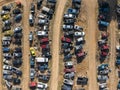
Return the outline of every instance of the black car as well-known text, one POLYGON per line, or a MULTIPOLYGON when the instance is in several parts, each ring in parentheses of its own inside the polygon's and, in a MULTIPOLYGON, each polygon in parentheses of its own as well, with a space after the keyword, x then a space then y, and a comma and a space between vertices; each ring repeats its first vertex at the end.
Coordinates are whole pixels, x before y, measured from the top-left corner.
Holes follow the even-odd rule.
POLYGON ((15 85, 19 85, 21 82, 21 80, 17 78, 13 78, 13 84, 15 85))
POLYGON ((11 25, 11 21, 10 20, 6 20, 4 23, 4 26, 10 26, 11 25))
POLYGON ((14 64, 12 65, 18 68, 22 65, 22 60, 20 59, 16 59, 15 61, 14 59, 12 63, 14 64))
POLYGON ((42 4, 42 1, 44 0, 37 0, 37 9, 39 10, 42 4))
POLYGON ((17 69, 18 68, 12 68, 12 70, 10 70, 18 76, 22 76, 22 71, 17 69))
POLYGON ((30 6, 31 14, 33 14, 35 13, 35 6, 32 2, 31 4, 31 8, 30 6))
POLYGON ((11 9, 11 7, 9 6, 4 6, 3 5, 2 10, 6 11, 10 11, 11 9))
POLYGON ((22 44, 21 39, 15 39, 14 44, 19 45, 21 45, 22 44))
POLYGON ((11 27, 9 26, 6 26, 2 27, 2 32, 4 32, 8 30, 11 30, 11 27))
POLYGON ((13 14, 20 14, 21 12, 22 11, 18 8, 17 8, 13 10, 13 14))
POLYGON ((64 22, 64 24, 70 24, 70 25, 75 23, 75 19, 65 19, 64 22))
POLYGON ((22 38, 22 33, 14 33, 13 37, 14 35, 14 38, 22 38))
POLYGON ((22 52, 22 51, 21 47, 16 47, 14 51, 15 53, 22 52))

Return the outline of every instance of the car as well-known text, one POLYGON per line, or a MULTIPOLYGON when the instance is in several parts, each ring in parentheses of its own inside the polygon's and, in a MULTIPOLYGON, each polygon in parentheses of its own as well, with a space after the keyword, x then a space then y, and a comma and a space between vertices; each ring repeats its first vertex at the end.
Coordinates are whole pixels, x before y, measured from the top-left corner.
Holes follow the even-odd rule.
POLYGON ((13 33, 18 33, 22 32, 22 28, 23 27, 20 26, 16 27, 13 31, 15 32, 13 33))
POLYGON ((3 70, 3 75, 12 75, 12 72, 8 70, 3 70))
POLYGON ((32 26, 34 25, 34 17, 31 13, 29 16, 29 25, 32 26))
POLYGON ((15 39, 15 41, 13 43, 17 45, 21 45, 22 43, 21 39, 15 39))
POLYGON ((5 26, 3 27, 2 28, 2 32, 8 31, 12 29, 11 28, 10 26, 5 26))
POLYGON ((62 43, 63 42, 71 43, 73 41, 71 39, 63 36, 61 39, 62 43))
POLYGON ((17 14, 16 16, 15 14, 14 20, 17 24, 18 23, 22 20, 22 14, 17 14))
POLYGON ((76 18, 75 15, 71 14, 64 14, 63 18, 66 19, 75 19, 76 18))
POLYGON ((37 34, 38 37, 47 37, 48 36, 48 32, 44 31, 38 31, 37 34))
POLYGON ((40 38, 40 43, 50 42, 49 41, 49 39, 47 38, 42 38, 41 40, 40 38))
POLYGON ((65 73, 64 76, 65 79, 74 79, 75 73, 76 72, 71 72, 69 73, 65 73))
POLYGON ((21 47, 17 47, 14 49, 14 53, 21 53, 22 52, 22 48, 21 47))
POLYGON ((32 48, 31 46, 30 51, 31 54, 34 58, 36 56, 36 52, 33 46, 32 48))
POLYGON ((70 60, 72 58, 72 54, 70 53, 66 54, 68 55, 64 55, 64 61, 70 60))
POLYGON ((84 37, 85 36, 85 32, 81 31, 83 32, 80 32, 76 31, 75 33, 74 31, 74 36, 77 37, 84 37))
POLYGON ((2 41, 11 41, 13 39, 9 36, 4 36, 3 38, 2 36, 2 41))
POLYGON ((9 71, 11 71, 17 75, 18 76, 22 76, 22 71, 15 67, 14 67, 9 71))
POLYGON ((72 30, 70 31, 64 32, 64 36, 67 37, 73 37, 74 33, 74 31, 72 30))
POLYGON ((72 86, 64 84, 63 84, 61 88, 61 90, 72 90, 72 86))
POLYGON ((2 23, 4 23, 4 26, 10 26, 12 24, 10 20, 6 20, 2 23))
POLYGON ((35 77, 35 73, 36 73, 35 69, 31 68, 30 71, 30 78, 32 81, 35 77))
POLYGON ((13 36, 13 33, 10 29, 9 31, 5 31, 4 36, 13 36))
POLYGON ((7 60, 12 58, 12 55, 9 53, 4 53, 3 56, 6 60, 7 58, 7 60))
POLYGON ((36 88, 37 84, 38 83, 33 81, 29 83, 30 90, 31 89, 32 89, 36 88))
POLYGON ((13 77, 12 75, 3 75, 3 78, 8 81, 12 81, 13 77))
POLYGON ((68 14, 78 15, 79 11, 79 10, 72 8, 70 8, 67 10, 68 14))
POLYGON ((17 60, 13 60, 12 64, 14 65, 12 66, 19 68, 22 64, 22 60, 20 59, 15 59, 17 60))
POLYGON ((107 83, 105 82, 109 79, 108 76, 104 75, 99 75, 98 74, 97 79, 98 82, 107 83))
POLYGON ((42 4, 42 1, 44 0, 37 0, 37 9, 39 10, 42 4))
POLYGON ((64 66, 67 67, 73 67, 73 62, 71 61, 67 61, 69 62, 65 62, 64 66))
POLYGON ((31 14, 34 14, 35 12, 35 6, 32 2, 31 4, 30 9, 31 10, 31 14))
POLYGON ((68 85, 73 86, 74 82, 73 84, 73 80, 64 79, 63 83, 68 85))
POLYGON ((9 65, 10 64, 10 60, 8 60, 4 58, 3 61, 4 64, 9 65))
POLYGON ((11 87, 12 89, 12 83, 6 80, 5 81, 6 86, 10 89, 11 87))
POLYGON ((16 39, 21 38, 22 38, 23 34, 21 32, 19 33, 14 33, 13 37, 14 35, 14 38, 18 38, 16 39))
POLYGON ((15 85, 19 85, 21 82, 22 81, 18 78, 13 78, 13 84, 15 85))
POLYGON ((64 21, 64 25, 65 24, 71 25, 75 23, 75 19, 65 19, 64 21))
POLYGON ((77 31, 83 31, 83 27, 82 27, 78 25, 74 25, 74 30, 77 31))
POLYGON ((2 49, 4 54, 5 53, 9 53, 10 52, 10 48, 8 47, 4 47, 2 49))
POLYGON ((2 41, 2 46, 5 47, 10 46, 10 41, 2 41))
POLYGON ((78 42, 83 42, 84 40, 84 38, 82 37, 78 38, 77 37, 76 42, 80 43, 78 42))
POLYGON ((12 66, 8 65, 3 65, 3 69, 6 70, 11 70, 12 68, 12 66))
POLYGON ((38 78, 39 80, 48 81, 50 78, 50 76, 46 75, 39 75, 38 78))
POLYGON ((8 15, 3 15, 2 18, 3 21, 7 20, 11 17, 8 15))
POLYGON ((7 11, 9 11, 10 13, 11 7, 9 6, 4 5, 3 7, 2 5, 2 10, 7 11))
POLYGON ((38 82, 37 84, 37 88, 40 89, 44 90, 48 88, 48 85, 46 83, 38 82))
POLYGON ((46 19, 39 19, 38 21, 38 25, 41 25, 39 26, 47 24, 50 22, 46 19))
POLYGON ((32 30, 29 35, 29 41, 32 42, 33 40, 33 35, 32 30))
POLYGON ((18 53, 13 53, 14 58, 22 58, 22 53, 20 52, 18 53))
POLYGON ((77 76, 77 85, 87 85, 88 81, 88 78, 84 76, 81 77, 80 75, 78 78, 77 76))
POLYGON ((75 68, 73 67, 71 68, 65 68, 64 71, 65 73, 74 72, 75 72, 75 68))
POLYGON ((74 26, 72 25, 68 25, 64 24, 63 26, 63 30, 70 30, 74 29, 74 26))
POLYGON ((21 14, 21 10, 19 8, 15 8, 12 12, 14 13, 12 14, 21 14))

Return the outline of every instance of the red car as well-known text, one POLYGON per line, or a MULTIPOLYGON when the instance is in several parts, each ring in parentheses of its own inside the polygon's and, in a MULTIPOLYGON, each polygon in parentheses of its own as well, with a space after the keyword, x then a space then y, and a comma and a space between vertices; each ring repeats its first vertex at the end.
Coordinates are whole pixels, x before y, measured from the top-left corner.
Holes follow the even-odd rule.
POLYGON ((35 88, 37 85, 37 83, 35 82, 30 82, 29 85, 30 88, 35 88))
POLYGON ((108 45, 104 45, 100 48, 103 50, 109 50, 109 46, 108 45))
POLYGON ((69 43, 73 42, 72 41, 71 39, 63 36, 61 39, 61 41, 69 43))
POLYGON ((43 44, 39 46, 43 49, 50 47, 49 46, 48 44, 47 44, 43 44))
POLYGON ((41 40, 40 38, 40 43, 50 42, 49 41, 49 39, 47 38, 42 38, 41 40))
POLYGON ((108 52, 101 52, 101 56, 102 56, 106 57, 108 54, 108 52))
POLYGON ((87 54, 86 53, 82 51, 78 53, 77 56, 78 57, 83 57, 87 54))
POLYGON ((65 68, 64 71, 65 73, 74 72, 75 72, 75 68, 74 67, 69 69, 67 68, 65 68))

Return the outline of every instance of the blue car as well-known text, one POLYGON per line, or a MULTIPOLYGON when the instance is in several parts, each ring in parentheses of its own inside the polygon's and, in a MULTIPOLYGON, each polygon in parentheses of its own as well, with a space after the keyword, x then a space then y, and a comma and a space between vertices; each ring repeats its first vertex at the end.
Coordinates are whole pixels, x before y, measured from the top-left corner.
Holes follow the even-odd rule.
POLYGON ((72 14, 77 15, 79 12, 77 9, 69 8, 67 12, 69 13, 67 14, 72 14))
POLYGON ((6 47, 3 47, 5 48, 1 48, 3 49, 3 53, 7 53, 10 52, 10 48, 6 47))

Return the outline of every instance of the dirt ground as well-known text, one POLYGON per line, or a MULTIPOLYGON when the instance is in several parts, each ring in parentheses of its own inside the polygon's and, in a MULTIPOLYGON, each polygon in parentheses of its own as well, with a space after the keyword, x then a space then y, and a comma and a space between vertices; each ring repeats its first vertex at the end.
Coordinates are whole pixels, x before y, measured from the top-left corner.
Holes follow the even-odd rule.
POLYGON ((87 35, 88 33, 88 38, 87 42, 89 47, 88 50, 88 58, 89 62, 88 77, 88 81, 89 79, 88 84, 89 82, 88 90, 98 90, 96 78, 96 34, 97 26, 96 28, 97 24, 96 21, 97 23, 96 12, 97 4, 97 0, 91 0, 87 1, 89 0, 84 0, 85 4, 86 2, 87 17, 88 32, 87 35))
POLYGON ((59 42, 60 38, 60 35, 61 25, 63 13, 65 6, 67 0, 59 0, 57 4, 58 4, 56 8, 55 17, 53 27, 53 31, 52 46, 52 74, 51 81, 50 90, 57 90, 58 84, 58 80, 59 66, 59 52, 60 46, 59 48, 60 40, 59 42))

